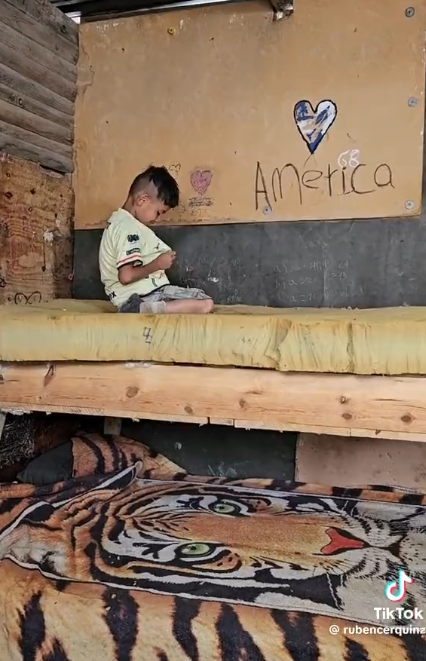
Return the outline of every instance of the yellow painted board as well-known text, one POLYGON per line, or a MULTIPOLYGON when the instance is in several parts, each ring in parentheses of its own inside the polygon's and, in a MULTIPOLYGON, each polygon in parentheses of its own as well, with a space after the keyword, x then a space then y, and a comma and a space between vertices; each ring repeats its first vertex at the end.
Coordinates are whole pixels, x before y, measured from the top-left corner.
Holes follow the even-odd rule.
POLYGON ((177 177, 182 193, 181 206, 161 219, 161 224, 184 224, 319 219, 391 217, 418 214, 421 207, 422 156, 424 116, 424 42, 426 3, 413 3, 414 15, 406 16, 407 2, 400 0, 304 0, 296 3, 294 15, 289 20, 274 23, 268 3, 250 2, 139 16, 82 25, 76 122, 75 158, 76 228, 102 227, 109 214, 124 202, 131 179, 149 164, 165 164, 177 177))

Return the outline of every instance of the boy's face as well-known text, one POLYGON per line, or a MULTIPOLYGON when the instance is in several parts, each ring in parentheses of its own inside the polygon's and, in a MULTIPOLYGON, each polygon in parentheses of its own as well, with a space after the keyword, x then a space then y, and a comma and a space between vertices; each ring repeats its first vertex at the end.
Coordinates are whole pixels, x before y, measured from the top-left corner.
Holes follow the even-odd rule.
POLYGON ((155 196, 151 196, 146 193, 140 193, 134 197, 134 214, 141 224, 152 224, 162 215, 166 213, 169 209, 164 203, 155 196))

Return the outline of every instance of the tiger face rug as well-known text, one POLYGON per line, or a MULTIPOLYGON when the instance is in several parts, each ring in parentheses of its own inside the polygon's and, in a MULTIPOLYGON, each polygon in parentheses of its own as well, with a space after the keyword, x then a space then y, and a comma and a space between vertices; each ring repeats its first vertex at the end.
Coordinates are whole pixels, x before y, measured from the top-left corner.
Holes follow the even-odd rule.
POLYGON ((74 477, 66 482, 38 488, 23 484, 3 485, 0 494, 0 661, 154 661, 318 661, 340 659, 347 661, 419 661, 426 658, 426 499, 421 495, 377 488, 337 489, 264 480, 229 480, 189 476, 164 458, 153 456, 146 447, 120 439, 109 442, 94 436, 83 435, 73 441, 74 477), (400 602, 392 602, 385 594, 386 585, 399 579, 401 570, 409 579, 400 602))

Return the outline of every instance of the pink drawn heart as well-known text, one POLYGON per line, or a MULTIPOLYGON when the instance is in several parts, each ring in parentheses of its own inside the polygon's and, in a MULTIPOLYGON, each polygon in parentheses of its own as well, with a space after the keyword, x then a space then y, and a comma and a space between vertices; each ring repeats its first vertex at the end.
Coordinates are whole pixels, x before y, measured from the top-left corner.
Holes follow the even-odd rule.
POLYGON ((208 170, 200 171, 202 170, 195 170, 190 176, 191 185, 193 186, 194 190, 202 196, 204 196, 206 192, 210 185, 212 179, 213 173, 208 170))

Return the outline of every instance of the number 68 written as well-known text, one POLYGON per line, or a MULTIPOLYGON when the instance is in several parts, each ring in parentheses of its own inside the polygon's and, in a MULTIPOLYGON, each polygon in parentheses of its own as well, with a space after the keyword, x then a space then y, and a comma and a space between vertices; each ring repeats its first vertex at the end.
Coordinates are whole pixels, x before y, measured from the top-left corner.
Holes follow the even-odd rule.
POLYGON ((348 150, 340 154, 337 160, 338 166, 341 168, 347 167, 354 168, 358 167, 360 164, 359 160, 360 150, 356 149, 352 150, 348 150))

